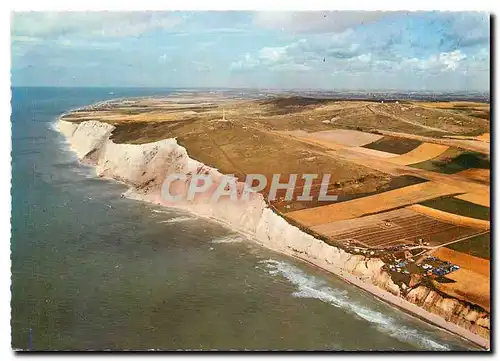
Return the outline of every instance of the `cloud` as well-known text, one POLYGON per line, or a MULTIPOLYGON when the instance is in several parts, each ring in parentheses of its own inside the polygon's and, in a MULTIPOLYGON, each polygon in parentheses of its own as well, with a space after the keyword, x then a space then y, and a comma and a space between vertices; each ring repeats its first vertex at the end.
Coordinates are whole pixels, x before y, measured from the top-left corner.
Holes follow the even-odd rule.
POLYGON ((243 71, 300 72, 308 71, 326 76, 343 74, 357 76, 361 75, 368 76, 402 75, 409 76, 431 77, 446 73, 458 75, 489 71, 488 61, 489 51, 485 48, 471 56, 459 50, 447 52, 435 52, 425 57, 415 57, 408 54, 401 54, 389 58, 377 52, 372 52, 370 48, 359 44, 349 42, 350 37, 340 33, 333 38, 329 37, 322 43, 317 39, 313 42, 303 39, 282 47, 265 47, 253 54, 249 53, 231 64, 231 71, 243 71))
POLYGON ((388 15, 393 13, 380 11, 376 12, 360 11, 327 11, 279 12, 257 12, 254 17, 253 21, 254 25, 265 28, 272 29, 280 29, 293 32, 341 32, 350 28, 369 23, 375 22, 388 15))
POLYGON ((308 38, 303 38, 284 46, 278 47, 264 47, 254 54, 245 53, 244 57, 232 63, 231 70, 252 70, 260 67, 275 71, 288 71, 292 70, 301 71, 306 71, 325 62, 337 59, 349 60, 363 55, 363 50, 360 45, 354 42, 355 36, 353 30, 347 30, 342 33, 316 36, 308 38))
POLYGON ((304 64, 296 57, 295 50, 297 48, 297 44, 291 44, 291 45, 280 47, 265 47, 259 50, 255 55, 245 54, 242 59, 237 60, 231 64, 230 69, 234 71, 253 70, 251 69, 262 68, 274 71, 306 71, 310 69, 310 67, 304 64))
POLYGON ((462 54, 460 50, 456 50, 456 51, 445 53, 441 53, 439 56, 439 62, 445 66, 444 70, 452 70, 452 71, 457 69, 462 60, 466 59, 466 55, 462 54))
POLYGON ((468 57, 459 50, 451 52, 443 52, 438 54, 434 54, 425 59, 411 58, 403 59, 395 69, 410 72, 423 72, 427 75, 449 72, 454 72, 460 69, 468 57))
POLYGON ((176 15, 172 12, 42 12, 21 12, 12 14, 11 33, 13 37, 42 38, 56 38, 62 36, 74 35, 86 37, 117 37, 136 36, 154 29, 170 29, 175 27, 182 22, 182 18, 176 15))
POLYGON ((161 86, 165 84, 184 86, 241 86, 351 88, 365 89, 390 87, 420 89, 447 87, 455 89, 486 88, 489 83, 489 15, 484 13, 420 12, 410 13, 352 12, 275 12, 268 13, 246 12, 163 12, 121 13, 117 12, 71 13, 13 13, 11 42, 13 82, 25 84, 74 84, 74 77, 78 78, 78 84, 139 85, 161 86))
POLYGON ((269 64, 273 64, 279 63, 285 60, 287 51, 287 47, 286 46, 284 47, 266 47, 260 50, 259 55, 259 59, 269 64))

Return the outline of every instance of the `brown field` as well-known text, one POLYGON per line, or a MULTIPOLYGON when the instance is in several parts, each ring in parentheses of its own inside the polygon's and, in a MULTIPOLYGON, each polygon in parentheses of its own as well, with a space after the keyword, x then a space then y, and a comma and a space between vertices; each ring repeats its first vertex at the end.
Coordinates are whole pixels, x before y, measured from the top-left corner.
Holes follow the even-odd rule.
POLYGON ((276 134, 285 137, 289 137, 290 139, 294 139, 303 143, 315 145, 321 147, 325 149, 333 150, 337 150, 345 148, 347 146, 337 143, 328 140, 316 139, 308 135, 309 133, 298 131, 269 131, 270 134, 276 134))
POLYGON ((440 221, 424 215, 403 208, 392 211, 380 213, 370 216, 360 217, 352 220, 335 222, 311 227, 312 230, 337 242, 343 242, 347 240, 353 241, 368 248, 383 248, 390 247, 402 244, 417 244, 419 238, 426 242, 431 246, 439 246, 450 241, 455 240, 478 233, 478 230, 464 227, 459 227, 453 224, 440 221))
POLYGON ((446 195, 456 194, 460 193, 460 189, 432 182, 426 182, 366 197, 345 202, 288 213, 287 217, 307 227, 309 227, 334 221, 358 217, 372 213, 380 212, 412 204, 446 195))
POLYGON ((352 229, 368 226, 376 226, 380 224, 384 224, 386 219, 391 218, 398 218, 411 217, 419 214, 405 208, 401 208, 393 210, 361 217, 342 220, 332 222, 314 226, 310 228, 319 233, 331 235, 346 232, 352 229))

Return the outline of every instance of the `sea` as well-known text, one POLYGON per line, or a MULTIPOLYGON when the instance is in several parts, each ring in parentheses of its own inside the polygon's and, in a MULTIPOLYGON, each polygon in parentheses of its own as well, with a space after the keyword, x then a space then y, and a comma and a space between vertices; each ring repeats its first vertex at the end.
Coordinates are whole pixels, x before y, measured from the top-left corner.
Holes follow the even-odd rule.
POLYGON ((219 224, 183 211, 161 207, 121 197, 126 188, 123 184, 97 178, 93 169, 79 163, 62 135, 53 128, 57 117, 71 109, 114 98, 173 94, 175 89, 116 88, 60 88, 14 87, 12 91, 12 149, 11 326, 12 348, 20 350, 265 350, 419 351, 478 350, 472 343, 407 314, 328 273, 286 256, 269 251, 245 237, 219 224))

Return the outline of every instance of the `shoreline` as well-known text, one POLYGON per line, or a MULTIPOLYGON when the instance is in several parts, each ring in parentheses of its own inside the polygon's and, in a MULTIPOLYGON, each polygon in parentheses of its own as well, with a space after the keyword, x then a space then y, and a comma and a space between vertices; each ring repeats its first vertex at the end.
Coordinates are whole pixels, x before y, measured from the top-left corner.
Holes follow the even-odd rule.
MULTIPOLYGON (((489 341, 457 325, 447 321, 443 318, 424 309, 400 297, 394 295, 374 285, 362 281, 355 276, 339 270, 336 272, 310 260, 296 255, 290 252, 285 252, 274 249, 262 243, 254 236, 243 231, 232 228, 229 223, 214 217, 209 217, 195 212, 186 207, 176 207, 174 206, 168 207, 148 200, 138 196, 129 197, 124 195, 130 199, 160 206, 166 208, 176 209, 186 211, 198 217, 213 221, 227 228, 236 233, 243 235, 253 242, 266 249, 283 255, 288 256, 328 273, 336 276, 343 281, 364 291, 383 302, 400 310, 408 314, 443 330, 451 333, 488 350, 490 346, 489 341)), ((126 183, 120 182, 122 184, 127 185, 126 183)), ((112 177, 108 179, 114 180, 112 177)))
MULTIPOLYGON (((218 223, 234 231, 247 237, 252 241, 269 250, 289 256, 314 266, 338 277, 344 281, 361 289, 384 302, 390 305, 398 308, 409 314, 447 331, 459 336, 485 349, 489 349, 490 345, 490 341, 456 324, 447 321, 442 317, 424 309, 371 283, 364 282, 358 277, 343 271, 340 267, 336 267, 334 264, 310 255, 311 254, 284 247, 278 247, 274 244, 262 242, 257 235, 246 232, 241 229, 235 229, 233 224, 223 219, 208 215, 199 213, 188 205, 181 206, 167 205, 157 202, 147 194, 142 194, 134 190, 133 186, 125 181, 114 177, 108 174, 101 175, 97 174, 101 178, 105 178, 113 180, 128 186, 129 188, 123 195, 129 198, 155 204, 164 207, 168 207, 176 209, 181 209, 197 216, 209 219, 218 223)), ((76 153, 80 163, 92 165, 95 171, 97 166, 83 162, 68 136, 61 130, 59 126, 61 122, 65 122, 60 116, 55 121, 54 128, 65 137, 68 142, 69 150, 76 153)), ((300 232, 298 228, 290 224, 282 217, 275 215, 279 217, 290 227, 296 228, 300 232)), ((186 149, 187 156, 190 157, 186 149)))
MULTIPOLYGON (((161 207, 185 211, 197 217, 213 221, 225 227, 234 232, 246 237, 252 242, 259 246, 276 253, 287 256, 333 275, 339 278, 343 281, 363 291, 382 302, 407 314, 442 330, 450 333, 483 348, 488 352, 490 345, 489 341, 453 323, 447 321, 443 318, 424 309, 400 297, 394 295, 374 285, 362 281, 357 277, 348 273, 339 270, 335 271, 305 258, 296 255, 290 252, 285 252, 274 249, 260 242, 255 236, 240 230, 234 229, 229 223, 217 218, 207 216, 197 213, 186 207, 177 207, 173 206, 169 207, 148 200, 133 191, 134 195, 124 194, 129 199, 156 205, 161 207)), ((107 179, 115 181, 112 177, 107 179)), ((117 180, 121 184, 128 185, 117 180)), ((125 193, 131 192, 130 189, 125 193)))
POLYGON ((420 307, 388 292, 374 285, 365 283, 354 276, 346 274, 342 271, 340 275, 332 272, 318 265, 298 257, 291 256, 310 265, 329 273, 332 273, 340 278, 345 282, 354 286, 368 293, 386 304, 396 308, 409 315, 436 327, 442 330, 464 339, 488 350, 490 346, 489 341, 477 335, 443 319, 438 315, 431 313, 420 307), (464 330, 468 335, 464 334, 464 330))

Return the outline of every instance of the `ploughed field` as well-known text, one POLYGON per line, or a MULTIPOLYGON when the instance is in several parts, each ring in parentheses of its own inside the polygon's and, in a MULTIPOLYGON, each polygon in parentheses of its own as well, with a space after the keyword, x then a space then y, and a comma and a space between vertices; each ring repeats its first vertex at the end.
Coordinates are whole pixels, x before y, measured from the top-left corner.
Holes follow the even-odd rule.
MULTIPOLYGON (((116 128, 110 136, 115 143, 141 144, 175 137, 187 150, 191 157, 226 174, 234 174, 242 181, 250 174, 263 174, 269 182, 261 192, 267 199, 273 175, 279 174, 280 183, 287 183, 293 173, 298 176, 291 200, 285 199, 286 190, 278 190, 276 199, 267 201, 272 209, 300 228, 326 241, 354 252, 376 257, 410 251, 414 254, 424 254, 443 249, 454 252, 453 259, 463 260, 469 257, 483 257, 489 265, 489 229, 490 139, 489 104, 468 102, 387 102, 319 99, 295 96, 258 99, 227 98, 214 94, 179 94, 165 98, 135 98, 101 103, 66 114, 62 120, 74 122, 96 120, 113 124, 116 128), (298 200, 305 187, 303 174, 318 174, 309 191, 313 200, 298 200), (339 196, 336 200, 322 201, 318 199, 323 183, 328 195, 339 196), (330 175, 328 182, 324 182, 324 175, 330 175)), ((447 286, 435 284, 441 292, 489 308, 489 291, 466 291, 476 270, 461 271, 447 286)))
POLYGON ((418 240, 429 243, 433 247, 440 246, 455 240, 479 233, 480 230, 468 227, 461 227, 450 223, 444 222, 403 208, 392 211, 380 213, 374 216, 356 218, 350 225, 348 230, 338 230, 339 225, 323 225, 323 227, 312 227, 313 230, 319 231, 328 232, 330 241, 343 242, 349 241, 368 248, 386 248, 398 245, 411 244, 418 244, 418 240))

